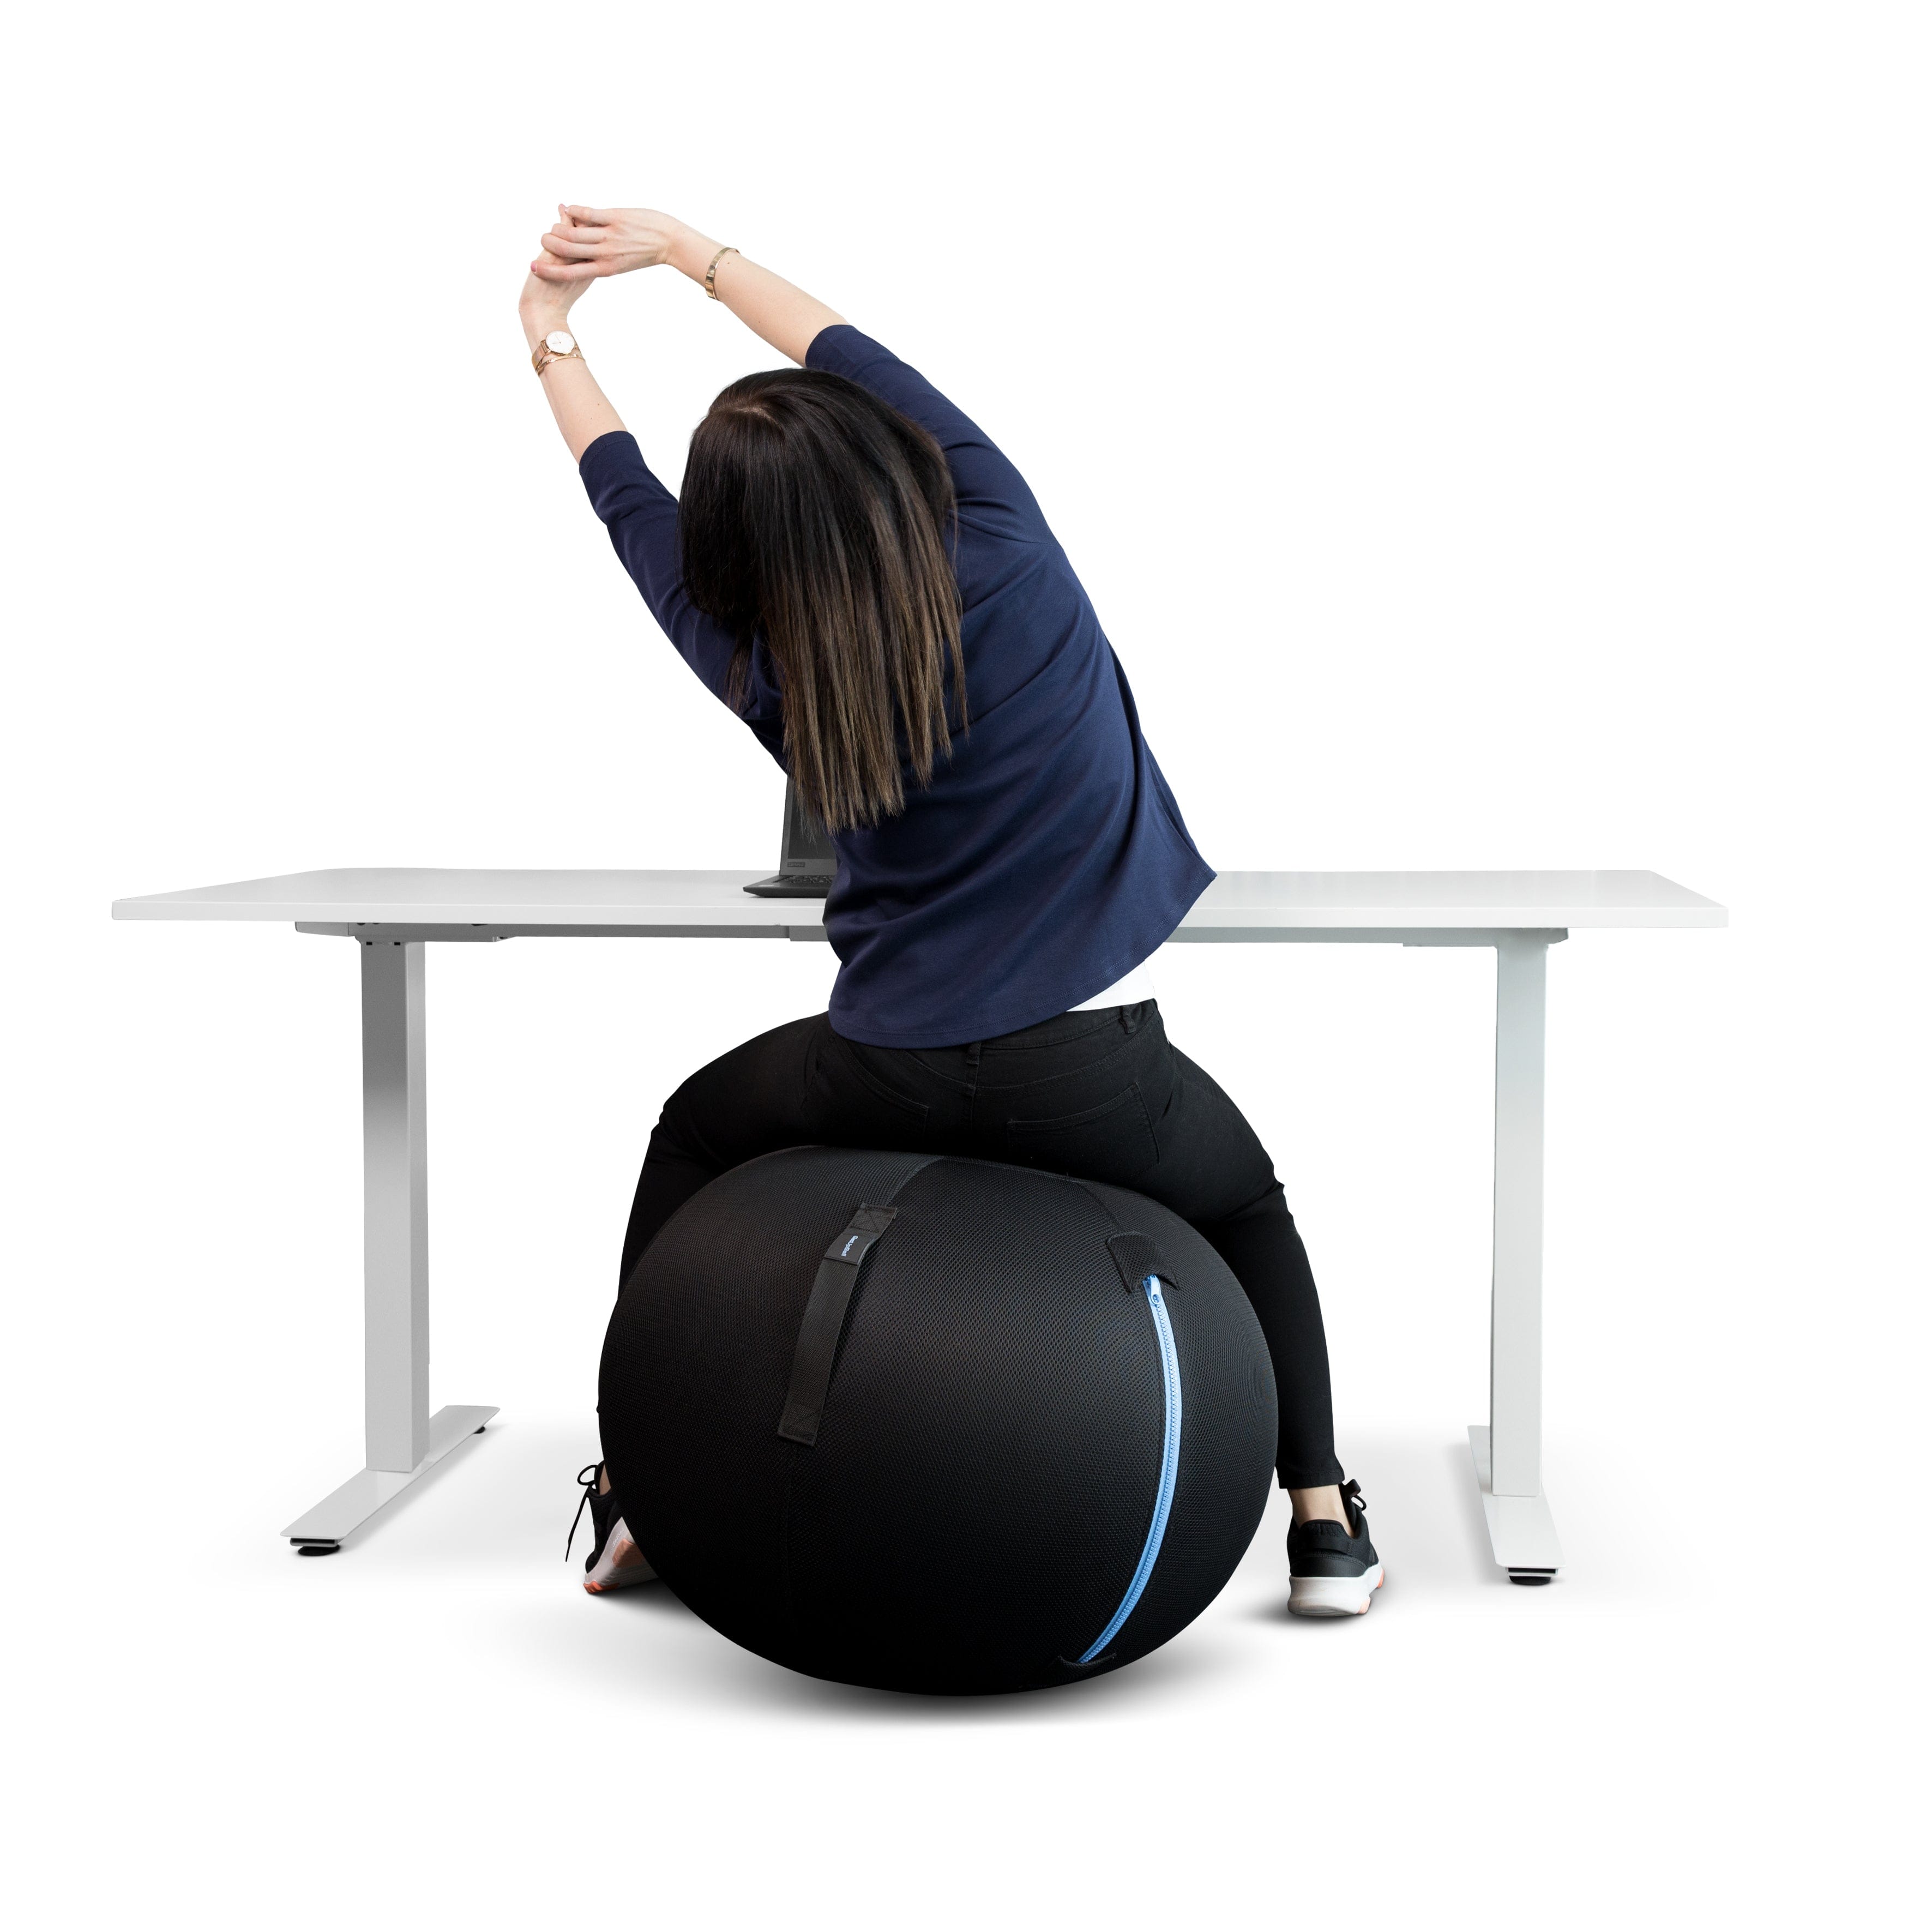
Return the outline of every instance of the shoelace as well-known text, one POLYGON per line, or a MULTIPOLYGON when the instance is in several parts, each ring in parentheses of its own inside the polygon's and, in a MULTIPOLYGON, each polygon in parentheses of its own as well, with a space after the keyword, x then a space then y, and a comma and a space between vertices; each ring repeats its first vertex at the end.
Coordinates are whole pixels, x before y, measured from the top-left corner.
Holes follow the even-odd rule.
POLYGON ((1365 1516, 1366 1503, 1358 1483, 1352 1478, 1341 1486, 1340 1492, 1348 1521, 1347 1526, 1352 1539, 1359 1533, 1356 1526, 1358 1517, 1365 1516))
POLYGON ((568 1561, 576 1531, 584 1512, 596 1491, 603 1465, 597 1461, 580 1470, 576 1480, 581 1488, 579 1504, 573 1518, 566 1544, 566 1561, 568 1561))

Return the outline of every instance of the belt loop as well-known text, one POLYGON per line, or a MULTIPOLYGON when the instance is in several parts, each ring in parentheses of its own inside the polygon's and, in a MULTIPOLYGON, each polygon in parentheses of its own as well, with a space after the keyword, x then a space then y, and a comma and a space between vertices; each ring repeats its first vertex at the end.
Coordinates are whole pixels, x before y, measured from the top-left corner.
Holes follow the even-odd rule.
POLYGON ((1118 1010, 1119 1021, 1124 1034, 1131 1038, 1138 1030, 1141 1022, 1141 1007, 1137 1004, 1132 1006, 1123 1006, 1118 1010))
POLYGON ((976 1040, 968 1043, 964 1048, 968 1073, 969 1099, 976 1099, 983 1042, 976 1040))

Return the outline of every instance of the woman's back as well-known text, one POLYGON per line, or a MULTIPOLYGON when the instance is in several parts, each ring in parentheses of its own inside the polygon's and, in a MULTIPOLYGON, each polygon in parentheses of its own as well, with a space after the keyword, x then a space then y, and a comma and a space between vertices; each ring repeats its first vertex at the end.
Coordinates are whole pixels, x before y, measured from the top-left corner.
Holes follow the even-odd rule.
MULTIPOLYGON (((1172 796, 1142 736, 1130 692, 1086 595, 1021 476, 980 430, 912 368, 856 329, 843 324, 822 329, 811 342, 807 366, 848 376, 928 431, 941 446, 953 478, 958 510, 956 551, 969 723, 923 788, 908 778, 902 812, 834 836, 840 863, 825 922, 841 965, 830 1016, 842 1035, 878 1046, 939 1046, 1012 1032, 1076 1006, 1120 979, 1160 946, 1214 875, 1190 840, 1172 796)), ((620 556, 674 644, 716 694, 725 698, 736 640, 696 610, 681 579, 675 500, 645 466, 634 440, 620 431, 592 442, 581 460, 583 480, 620 556)), ((769 651, 755 640, 740 715, 781 764, 785 764, 781 690, 769 651)))

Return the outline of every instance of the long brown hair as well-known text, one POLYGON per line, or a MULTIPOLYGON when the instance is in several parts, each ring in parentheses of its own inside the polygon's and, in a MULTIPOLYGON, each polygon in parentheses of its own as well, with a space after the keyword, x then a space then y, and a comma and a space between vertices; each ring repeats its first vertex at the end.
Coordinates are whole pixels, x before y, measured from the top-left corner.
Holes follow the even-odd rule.
POLYGON ((902 760, 922 787, 967 721, 958 593, 947 549, 956 514, 950 471, 934 439, 853 381, 831 372, 790 369, 749 375, 723 390, 692 436, 678 514, 685 586, 694 604, 736 638, 728 695, 742 699, 754 633, 763 636, 781 680, 784 736, 793 778, 806 802, 832 830, 871 825, 904 808, 902 760), (950 667, 953 718, 946 715, 950 667))

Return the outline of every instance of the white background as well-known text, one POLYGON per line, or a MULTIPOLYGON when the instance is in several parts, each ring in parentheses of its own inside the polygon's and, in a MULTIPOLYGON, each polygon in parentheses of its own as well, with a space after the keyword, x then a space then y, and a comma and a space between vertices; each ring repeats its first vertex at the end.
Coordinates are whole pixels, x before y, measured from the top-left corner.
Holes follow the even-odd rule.
MULTIPOLYGON (((1922 1758, 1925 1107, 1923 656, 1928 643, 1924 16, 1910 6, 82 6, 37 9, 9 31, 7 485, 8 1755, 22 1924, 1855 1923, 1897 1908, 1911 1774, 1922 1758), (352 952, 279 928, 112 926, 110 897, 326 865, 758 865, 775 857, 779 783, 656 633, 586 506, 532 380, 513 310, 523 266, 558 198, 670 208, 819 293, 928 373, 1017 460, 1059 533, 1133 680, 1150 737, 1204 853, 1222 867, 1651 867, 1726 903, 1726 932, 1579 934, 1552 956, 1546 1476, 1570 1567, 1553 1588, 1509 1589, 1489 1559, 1461 1443, 1484 1410, 1491 968, 1486 955, 1306 948, 1170 949, 1156 962, 1168 1024, 1230 1087, 1274 1151, 1324 1286, 1343 1450, 1372 1506, 1392 1581, 1359 1624, 1300 1625, 1280 1616, 1286 1568, 1275 1516, 1214 1608, 1166 1652, 1120 1676, 1059 1695, 937 1708, 795 1679, 734 1650, 657 1593, 597 1603, 560 1561, 629 1188, 664 1094, 745 1035, 821 1004, 833 963, 822 948, 524 941, 432 951, 429 968, 435 1400, 496 1402, 502 1423, 358 1545, 302 1563, 274 1538, 360 1461, 356 971, 352 952)), ((674 484, 691 427, 724 382, 770 353, 669 270, 596 288, 578 310, 592 365, 674 484)))

